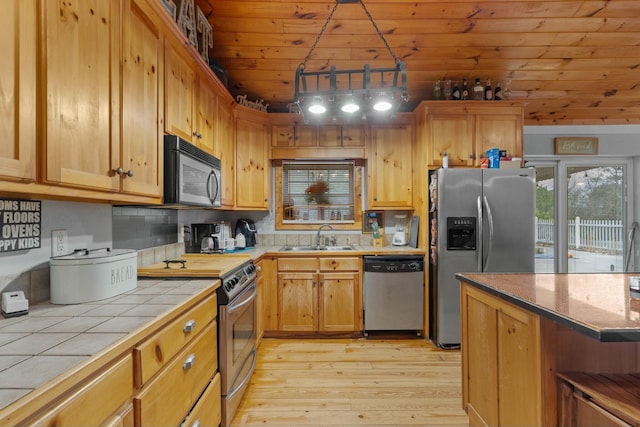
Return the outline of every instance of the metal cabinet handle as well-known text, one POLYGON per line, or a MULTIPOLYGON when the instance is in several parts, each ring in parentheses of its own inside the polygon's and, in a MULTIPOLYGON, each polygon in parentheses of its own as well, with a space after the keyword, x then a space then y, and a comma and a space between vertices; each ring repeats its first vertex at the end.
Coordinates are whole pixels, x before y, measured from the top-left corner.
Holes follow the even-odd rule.
POLYGON ((193 137, 194 136, 199 139, 202 139, 203 135, 197 131, 194 131, 193 133, 193 137))
POLYGON ((194 320, 190 320, 186 322, 183 328, 183 332, 187 333, 191 332, 195 329, 196 325, 196 321, 194 320))
MULTIPOLYGON (((113 170, 114 173, 118 175, 122 175, 124 172, 124 170, 120 167, 116 168, 118 169, 113 170)), ((133 176, 133 172, 132 170, 128 170, 125 174, 129 177, 131 177, 133 176)))
POLYGON ((192 425, 191 427, 200 427, 200 420, 198 419, 196 419, 192 425))
POLYGON ((195 363, 195 354, 191 354, 186 358, 184 363, 183 364, 183 369, 186 370, 190 369, 195 363))

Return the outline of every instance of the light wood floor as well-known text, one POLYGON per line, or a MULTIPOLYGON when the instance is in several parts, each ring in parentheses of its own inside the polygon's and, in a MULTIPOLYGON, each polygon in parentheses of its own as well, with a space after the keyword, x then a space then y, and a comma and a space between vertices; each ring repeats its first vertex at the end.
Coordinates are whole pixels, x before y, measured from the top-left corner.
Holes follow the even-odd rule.
POLYGON ((260 347, 256 371, 231 426, 342 426, 386 426, 468 426, 468 417, 461 408, 461 372, 459 351, 441 350, 422 339, 265 339, 260 347))

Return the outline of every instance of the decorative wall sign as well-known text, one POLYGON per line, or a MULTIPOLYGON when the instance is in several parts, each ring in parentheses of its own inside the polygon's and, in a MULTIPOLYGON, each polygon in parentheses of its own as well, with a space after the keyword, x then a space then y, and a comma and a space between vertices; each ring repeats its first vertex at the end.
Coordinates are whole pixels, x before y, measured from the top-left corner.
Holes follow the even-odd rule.
POLYGON ((37 248, 41 247, 41 201, 4 199, 0 199, 0 253, 37 248))
POLYGON ((557 155, 598 155, 598 137, 556 137, 554 140, 554 153, 557 155))
POLYGON ((209 63, 208 49, 213 47, 212 27, 199 7, 194 5, 194 0, 159 0, 167 12, 177 24, 179 29, 187 38, 191 44, 195 47, 206 62, 209 63))
POLYGON ((250 101, 247 99, 247 95, 238 95, 236 98, 239 105, 245 106, 248 107, 262 111, 267 112, 267 107, 268 109, 269 104, 264 104, 264 100, 261 99, 256 101, 250 101))

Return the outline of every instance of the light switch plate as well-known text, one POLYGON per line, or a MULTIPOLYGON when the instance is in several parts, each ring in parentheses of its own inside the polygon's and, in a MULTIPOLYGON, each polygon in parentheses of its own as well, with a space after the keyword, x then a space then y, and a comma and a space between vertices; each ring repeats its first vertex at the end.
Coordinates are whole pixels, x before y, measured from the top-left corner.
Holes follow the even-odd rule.
POLYGON ((69 253, 68 248, 68 237, 67 230, 52 230, 52 257, 67 255, 69 253))

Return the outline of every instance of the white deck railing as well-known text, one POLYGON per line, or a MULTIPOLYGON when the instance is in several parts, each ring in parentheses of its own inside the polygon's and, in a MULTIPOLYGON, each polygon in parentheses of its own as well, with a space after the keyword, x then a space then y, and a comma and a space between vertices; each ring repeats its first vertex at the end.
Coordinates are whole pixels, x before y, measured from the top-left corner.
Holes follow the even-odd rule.
MULTIPOLYGON (((577 217, 568 221, 568 243, 570 249, 610 253, 614 254, 623 253, 624 235, 623 225, 621 220, 585 220, 577 217)), ((540 220, 536 219, 536 243, 541 244, 554 244, 554 220, 540 220)))

